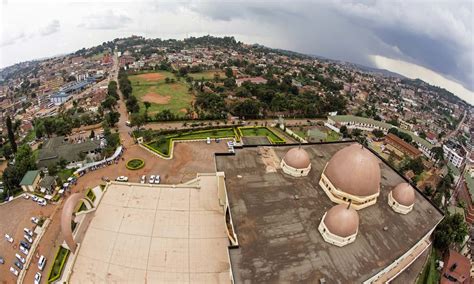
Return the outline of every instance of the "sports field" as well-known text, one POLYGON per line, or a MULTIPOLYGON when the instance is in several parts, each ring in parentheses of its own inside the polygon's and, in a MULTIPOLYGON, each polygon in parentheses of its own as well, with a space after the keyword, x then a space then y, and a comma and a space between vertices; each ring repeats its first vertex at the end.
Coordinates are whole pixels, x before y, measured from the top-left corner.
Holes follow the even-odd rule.
POLYGON ((141 111, 145 110, 143 102, 147 101, 151 103, 148 113, 151 115, 160 111, 168 109, 176 114, 181 115, 186 113, 186 108, 190 106, 193 100, 193 96, 188 90, 188 85, 183 79, 179 82, 173 73, 164 71, 160 71, 158 72, 137 74, 129 76, 133 89, 133 95, 139 100, 141 111), (175 83, 166 83, 165 78, 175 79, 175 83))

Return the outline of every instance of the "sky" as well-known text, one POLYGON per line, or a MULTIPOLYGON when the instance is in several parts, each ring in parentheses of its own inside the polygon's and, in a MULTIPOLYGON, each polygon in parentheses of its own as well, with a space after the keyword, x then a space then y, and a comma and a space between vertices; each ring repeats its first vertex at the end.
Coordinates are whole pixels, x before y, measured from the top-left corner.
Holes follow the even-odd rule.
POLYGON ((83 47, 90 47, 121 36, 140 35, 149 38, 182 38, 209 34, 216 36, 232 36, 246 43, 257 43, 276 48, 280 48, 389 70, 413 78, 419 78, 446 89, 474 105, 474 1, 446 0, 429 1, 421 0, 378 0, 270 1, 126 1, 122 0, 74 1, 42 1, 0 0, 0 68, 23 61, 72 52, 83 47))

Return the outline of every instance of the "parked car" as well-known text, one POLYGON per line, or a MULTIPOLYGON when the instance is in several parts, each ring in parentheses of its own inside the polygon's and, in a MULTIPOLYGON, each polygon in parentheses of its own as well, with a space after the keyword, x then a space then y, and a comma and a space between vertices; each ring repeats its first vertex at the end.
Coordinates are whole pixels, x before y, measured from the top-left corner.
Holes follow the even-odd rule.
POLYGON ((8 242, 13 243, 13 238, 7 234, 5 234, 5 238, 8 242))
POLYGON ((155 175, 151 175, 149 179, 149 183, 152 184, 155 182, 155 175))
POLYGON ((156 175, 154 183, 157 184, 159 184, 161 180, 160 179, 160 175, 156 175))
POLYGON ((33 194, 32 199, 35 203, 36 202, 39 200, 39 196, 38 198, 35 194, 34 196, 33 194))
POLYGON ((31 217, 31 221, 35 224, 38 224, 39 222, 39 218, 35 217, 31 217))
POLYGON ((147 176, 143 175, 141 177, 140 183, 144 184, 146 181, 146 177, 147 176))
POLYGON ((24 199, 29 199, 30 197, 28 194, 24 193, 23 196, 24 199))
POLYGON ((23 268, 23 264, 19 261, 18 260, 14 262, 15 266, 17 266, 21 271, 23 268))
POLYGON ((29 251, 28 249, 23 246, 20 245, 19 250, 20 248, 20 250, 23 254, 28 255, 29 251))
POLYGON ((35 284, 39 284, 41 282, 41 278, 42 276, 40 272, 38 272, 35 274, 34 283, 35 284))
POLYGON ((44 199, 39 199, 37 203, 41 206, 46 206, 47 204, 46 200, 44 199))
POLYGON ((20 242, 20 247, 25 247, 26 249, 30 249, 31 245, 30 247, 30 244, 22 240, 20 242))
POLYGON ((128 177, 124 176, 120 176, 116 178, 116 181, 123 182, 127 182, 128 181, 128 177))
POLYGON ((42 255, 41 255, 39 260, 38 263, 38 269, 42 271, 44 269, 46 261, 46 258, 42 255))
POLYGON ((24 258, 20 255, 17 253, 16 252, 15 257, 23 264, 25 264, 26 261, 25 258, 24 258))
POLYGON ((211 140, 210 137, 207 137, 206 142, 207 144, 211 144, 211 140))
POLYGON ((30 236, 25 234, 24 237, 30 244, 34 242, 33 241, 32 237, 30 237, 30 236))
POLYGON ((33 231, 27 228, 24 228, 24 231, 27 235, 32 236, 33 236, 33 231))
POLYGON ((20 275, 19 274, 19 273, 15 268, 11 267, 10 268, 10 272, 14 274, 16 276, 20 275))
POLYGON ((0 257, 0 264, 4 264, 4 262, 5 262, 3 257, 0 257))

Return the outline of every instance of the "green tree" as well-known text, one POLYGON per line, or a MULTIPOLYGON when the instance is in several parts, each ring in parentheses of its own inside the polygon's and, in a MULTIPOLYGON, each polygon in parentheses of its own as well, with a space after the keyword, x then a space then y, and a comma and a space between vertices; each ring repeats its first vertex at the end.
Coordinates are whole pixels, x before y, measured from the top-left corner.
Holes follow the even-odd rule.
POLYGON ((118 122, 120 117, 120 113, 119 112, 111 111, 105 115, 105 120, 110 127, 114 127, 117 122, 118 122))
POLYGON ((380 138, 384 136, 384 135, 383 131, 382 131, 378 129, 374 129, 372 132, 372 133, 375 137, 380 138))
POLYGON ((431 150, 431 151, 433 154, 435 159, 439 161, 443 160, 444 158, 444 152, 442 148, 443 147, 436 146, 438 147, 433 147, 431 150))
POLYGON ((457 213, 452 215, 448 214, 440 223, 435 230, 433 234, 434 241, 433 243, 436 248, 442 251, 448 250, 450 246, 455 243, 460 245, 464 240, 468 233, 468 227, 464 220, 463 214, 457 213))
POLYGON ((95 138, 95 134, 94 130, 91 130, 89 137, 90 138, 95 138))
POLYGON ((131 126, 136 126, 138 130, 146 123, 146 120, 144 115, 137 113, 132 113, 130 117, 131 126))
POLYGON ((232 69, 228 67, 228 68, 225 69, 225 74, 227 78, 231 78, 233 77, 233 73, 232 69))
POLYGON ((6 120, 6 124, 7 128, 8 137, 12 151, 15 153, 17 152, 17 145, 15 139, 15 135, 12 123, 10 116, 8 116, 6 120))

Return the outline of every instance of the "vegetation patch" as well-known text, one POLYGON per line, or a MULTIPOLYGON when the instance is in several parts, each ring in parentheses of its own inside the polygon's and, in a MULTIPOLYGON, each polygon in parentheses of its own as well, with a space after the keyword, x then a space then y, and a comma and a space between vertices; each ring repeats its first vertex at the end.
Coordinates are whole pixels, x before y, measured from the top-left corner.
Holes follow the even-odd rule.
POLYGON ((433 248, 430 254, 429 258, 423 270, 421 275, 418 278, 416 283, 419 284, 434 284, 439 283, 440 279, 440 274, 438 270, 436 268, 436 262, 438 258, 438 254, 437 253, 433 248))
POLYGON ((145 164, 144 160, 136 158, 134 159, 130 159, 132 160, 127 161, 126 165, 127 169, 132 170, 137 170, 143 168, 145 164))
POLYGON ((70 251, 60 246, 57 253, 52 267, 50 271, 48 279, 48 283, 52 283, 57 280, 58 280, 61 275, 65 263, 69 255, 70 251))
POLYGON ((240 127, 238 128, 242 137, 262 136, 267 137, 270 141, 271 143, 276 144, 284 144, 285 140, 277 135, 277 134, 268 128, 266 127, 240 127))
POLYGON ((93 191, 91 190, 93 189, 89 189, 87 193, 86 194, 87 197, 93 202, 95 201, 96 197, 93 191))
POLYGON ((178 79, 173 73, 165 71, 158 71, 160 72, 136 74, 128 76, 133 90, 131 94, 138 99, 140 106, 140 111, 143 112, 146 110, 145 102, 151 103, 147 110, 149 114, 155 114, 167 109, 176 115, 183 115, 183 110, 191 107, 194 98, 192 94, 189 90, 189 86, 184 79, 178 79))
POLYGON ((209 71, 205 71, 194 73, 189 73, 186 75, 196 80, 200 80, 202 79, 207 80, 211 80, 216 78, 223 79, 225 78, 225 73, 219 70, 207 70, 209 71))

